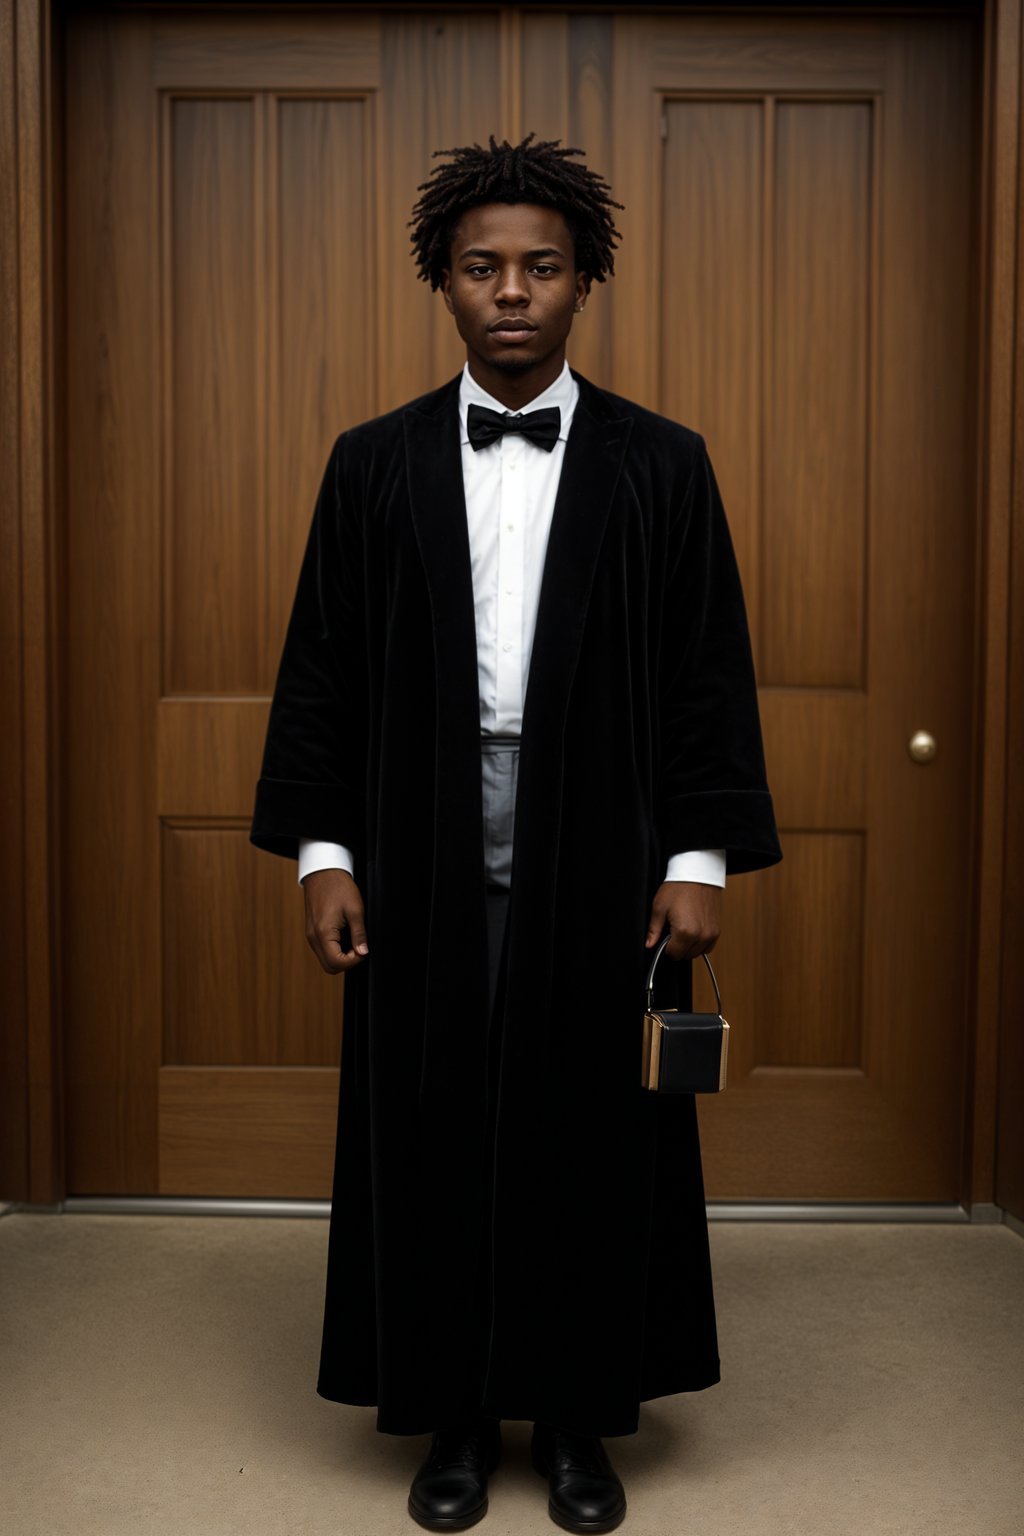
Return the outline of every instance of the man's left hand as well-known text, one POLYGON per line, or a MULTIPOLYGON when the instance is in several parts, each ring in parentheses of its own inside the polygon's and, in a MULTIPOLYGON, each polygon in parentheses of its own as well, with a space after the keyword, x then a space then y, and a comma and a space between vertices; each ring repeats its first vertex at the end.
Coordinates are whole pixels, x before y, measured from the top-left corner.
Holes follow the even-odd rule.
POLYGON ((671 935, 664 952, 671 960, 693 959, 712 950, 720 935, 724 892, 721 887, 694 881, 666 881, 661 884, 654 896, 645 947, 650 948, 660 941, 667 921, 671 935))

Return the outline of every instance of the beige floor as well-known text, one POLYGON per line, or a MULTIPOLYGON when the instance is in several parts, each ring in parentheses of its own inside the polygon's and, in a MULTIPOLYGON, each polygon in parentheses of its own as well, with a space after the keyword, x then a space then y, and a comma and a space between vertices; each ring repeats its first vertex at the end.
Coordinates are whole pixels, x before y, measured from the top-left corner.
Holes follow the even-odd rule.
MULTIPOLYGON (((324 1220, 35 1214, 14 1210, 0 1218, 0 1530, 11 1536, 382 1536, 419 1531, 404 1510, 408 1484, 429 1440, 378 1434, 372 1409, 337 1406, 314 1395, 327 1231, 324 1220)), ((1020 1536, 1024 1529, 1024 1240, 1004 1226, 712 1222, 711 1232, 724 1380, 709 1390, 643 1404, 639 1435, 605 1441, 630 1499, 623 1536, 834 1536, 1020 1536)), ((527 1464, 528 1423, 505 1423, 505 1460, 492 1478, 490 1510, 480 1536, 533 1536, 556 1531, 546 1512, 546 1486, 527 1464)))

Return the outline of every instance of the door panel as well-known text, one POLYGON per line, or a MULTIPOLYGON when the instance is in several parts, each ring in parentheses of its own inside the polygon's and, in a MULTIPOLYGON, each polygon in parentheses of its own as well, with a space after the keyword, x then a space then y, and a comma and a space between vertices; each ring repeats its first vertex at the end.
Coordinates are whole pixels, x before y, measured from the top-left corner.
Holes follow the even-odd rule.
MULTIPOLYGON (((68 427, 64 902, 69 1190, 74 1193, 329 1195, 344 982, 322 974, 306 944, 294 865, 261 856, 246 840, 268 704, 319 477, 336 432, 450 378, 465 356, 444 305, 415 276, 406 225, 433 148, 527 130, 582 146, 624 204, 615 278, 596 289, 573 334, 569 360, 593 379, 702 431, 722 486, 747 595, 783 864, 730 881, 715 965, 732 1029, 729 1091, 699 1101, 708 1195, 952 1200, 959 1191, 965 981, 960 916, 970 868, 966 833, 973 524, 970 390, 974 33, 963 18, 532 12, 351 12, 71 14, 67 31, 68 427), (906 743, 923 726, 940 742, 932 764, 914 763, 906 743)), ((703 966, 695 969, 698 1006, 711 1004, 703 966)))

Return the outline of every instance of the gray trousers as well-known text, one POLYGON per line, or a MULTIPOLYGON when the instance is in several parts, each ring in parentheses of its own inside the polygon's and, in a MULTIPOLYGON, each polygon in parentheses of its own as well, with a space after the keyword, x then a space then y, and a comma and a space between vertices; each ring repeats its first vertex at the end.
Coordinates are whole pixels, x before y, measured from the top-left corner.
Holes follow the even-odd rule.
POLYGON ((519 737, 481 736, 481 760, 488 938, 488 949, 491 1013, 493 1011, 505 932, 511 879, 512 846, 519 759, 519 737))
MULTIPOLYGON (((497 1133, 496 1116, 500 1080, 501 1028, 495 1028, 495 1003, 505 940, 511 880, 511 860, 519 752, 519 738, 481 737, 481 754, 489 984, 487 1094, 487 1143, 492 1146, 497 1133)), ((488 1321, 493 1303, 492 1253, 490 1244, 491 1222, 482 1222, 477 1299, 481 1319, 479 1367, 482 1381, 486 1373, 487 1352, 485 1345, 490 1333, 488 1321)))

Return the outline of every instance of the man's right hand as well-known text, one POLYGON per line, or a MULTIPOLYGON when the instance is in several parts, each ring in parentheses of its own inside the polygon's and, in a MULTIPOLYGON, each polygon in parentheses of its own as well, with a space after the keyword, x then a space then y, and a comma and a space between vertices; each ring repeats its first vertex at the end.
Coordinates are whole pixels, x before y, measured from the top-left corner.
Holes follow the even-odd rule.
POLYGON ((335 868, 314 871, 301 880, 305 897, 306 937, 322 968, 331 975, 354 968, 368 953, 363 899, 356 882, 347 871, 335 868), (345 951, 341 942, 342 931, 347 928, 354 948, 345 951))

